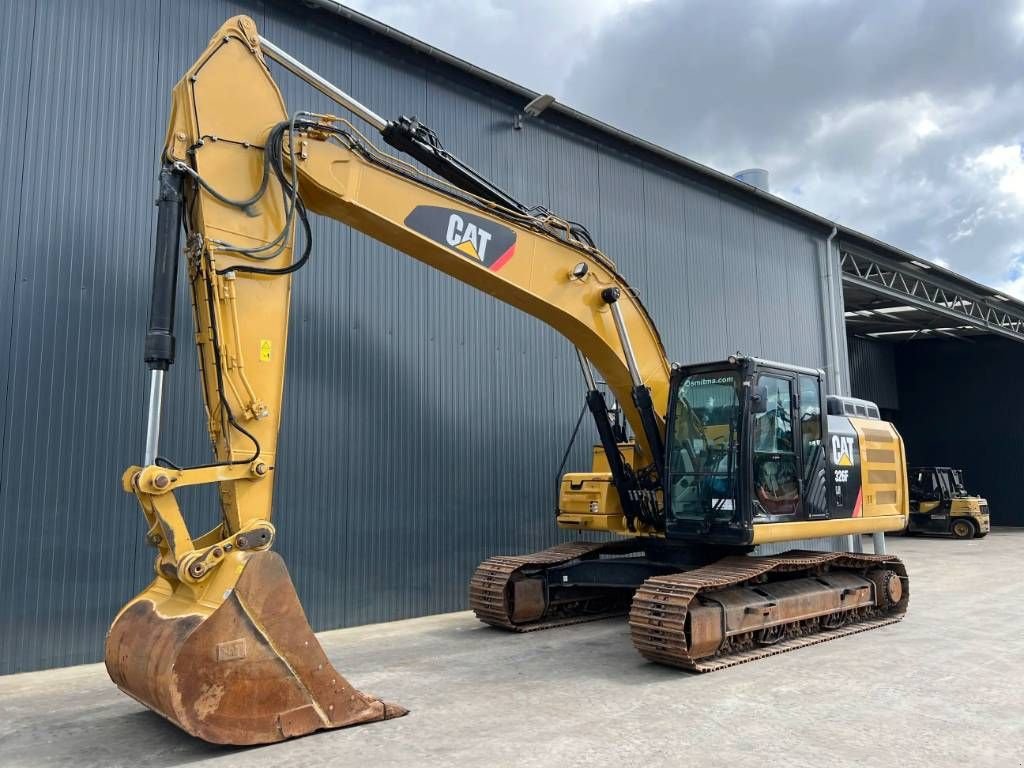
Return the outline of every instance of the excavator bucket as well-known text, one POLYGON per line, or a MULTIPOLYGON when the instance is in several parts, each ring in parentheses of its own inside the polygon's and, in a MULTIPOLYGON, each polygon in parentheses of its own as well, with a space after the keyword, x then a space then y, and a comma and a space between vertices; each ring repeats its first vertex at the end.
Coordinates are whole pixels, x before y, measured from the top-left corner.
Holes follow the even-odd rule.
POLYGON ((106 643, 105 663, 112 679, 125 692, 195 736, 209 742, 237 745, 270 743, 324 729, 344 727, 402 716, 407 710, 361 693, 334 669, 310 627, 281 556, 269 551, 231 553, 219 566, 235 582, 213 600, 198 598, 189 586, 159 577, 121 611, 110 628, 106 643))

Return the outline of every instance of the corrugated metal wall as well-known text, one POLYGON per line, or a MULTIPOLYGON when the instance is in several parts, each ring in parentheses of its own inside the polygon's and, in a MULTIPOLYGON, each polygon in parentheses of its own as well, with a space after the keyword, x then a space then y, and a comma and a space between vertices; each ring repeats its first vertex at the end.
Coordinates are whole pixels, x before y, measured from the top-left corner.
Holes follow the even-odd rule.
MULTIPOLYGON (((8 149, 0 202, 0 360, 0 673, 97 660, 110 617, 150 577, 152 552, 142 544, 142 515, 118 484, 123 468, 141 458, 146 381, 140 348, 147 311, 154 218, 154 179, 171 85, 228 15, 249 12, 267 36, 384 115, 415 114, 438 131, 451 149, 518 195, 585 222, 644 296, 674 360, 691 361, 742 351, 811 366, 825 365, 819 261, 825 235, 761 211, 752 204, 608 146, 566 119, 533 121, 520 133, 509 126, 517 99, 331 18, 288 4, 210 0, 43 0, 13 3, 0 30, 0 122, 8 149)), ((332 222, 317 221, 315 261, 295 278, 284 430, 280 448, 276 518, 280 545, 316 629, 462 609, 467 577, 482 557, 545 547, 559 538, 552 521, 557 463, 581 404, 579 374, 571 346, 543 325, 332 222)), ((181 359, 169 376, 163 453, 185 463, 207 457, 193 350, 183 341, 181 359)), ((193 491, 179 495, 194 529, 214 519, 213 495, 193 491)), ((288 103, 329 111, 324 99, 284 75, 280 79, 288 103)), ((570 468, 587 467, 589 431, 571 456, 570 468)), ((178 317, 189 318, 183 296, 178 317)))
POLYGON ((894 410, 900 407, 895 358, 896 347, 890 343, 869 340, 852 336, 847 338, 851 388, 851 395, 875 402, 880 408, 894 410))
POLYGON ((1024 526, 1024 507, 1021 503, 1019 479, 1024 461, 1024 414, 1017 399, 1018 383, 1024 380, 1024 347, 1015 342, 995 337, 975 337, 970 341, 938 340, 917 341, 900 345, 896 365, 899 382, 901 408, 896 416, 896 424, 906 442, 910 466, 952 466, 964 469, 966 486, 970 492, 986 497, 990 504, 993 526, 1024 526))

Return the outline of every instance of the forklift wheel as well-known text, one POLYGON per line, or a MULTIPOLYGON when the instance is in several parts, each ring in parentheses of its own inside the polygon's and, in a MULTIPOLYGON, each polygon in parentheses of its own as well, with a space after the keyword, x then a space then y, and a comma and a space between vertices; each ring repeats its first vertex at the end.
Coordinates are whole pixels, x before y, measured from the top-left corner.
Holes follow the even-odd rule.
POLYGON ((961 539, 969 539, 974 537, 975 533, 975 528, 972 522, 966 519, 960 519, 953 522, 950 529, 954 538, 961 539))

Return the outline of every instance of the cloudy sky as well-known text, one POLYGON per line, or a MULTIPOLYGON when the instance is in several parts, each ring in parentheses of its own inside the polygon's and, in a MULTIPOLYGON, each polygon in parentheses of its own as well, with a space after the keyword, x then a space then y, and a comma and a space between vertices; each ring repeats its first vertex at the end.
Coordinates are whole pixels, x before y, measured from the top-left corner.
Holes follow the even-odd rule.
POLYGON ((345 4, 454 54, 630 132, 728 173, 754 165, 770 169, 773 192, 798 204, 1024 299, 1024 0, 345 0, 345 4))

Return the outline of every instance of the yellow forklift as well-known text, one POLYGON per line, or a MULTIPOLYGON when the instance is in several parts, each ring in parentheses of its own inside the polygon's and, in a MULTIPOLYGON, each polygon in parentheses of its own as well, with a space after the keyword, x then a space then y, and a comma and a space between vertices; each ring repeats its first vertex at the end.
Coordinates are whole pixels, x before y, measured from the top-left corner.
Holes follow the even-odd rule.
POLYGON ((964 487, 962 470, 946 467, 921 467, 909 469, 910 504, 910 513, 906 534, 911 535, 922 533, 947 533, 958 539, 982 538, 990 532, 990 521, 989 508, 986 499, 968 494, 964 487))

